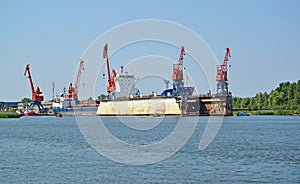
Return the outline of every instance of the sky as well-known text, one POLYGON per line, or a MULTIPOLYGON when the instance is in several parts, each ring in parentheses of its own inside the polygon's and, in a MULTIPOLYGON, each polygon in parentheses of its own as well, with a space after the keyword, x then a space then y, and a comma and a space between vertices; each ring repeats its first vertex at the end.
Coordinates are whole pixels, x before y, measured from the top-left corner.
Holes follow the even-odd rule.
MULTIPOLYGON (((300 79, 300 33, 300 1, 296 0, 225 0, 191 0, 183 1, 169 0, 161 1, 157 0, 145 1, 85 1, 81 0, 75 1, 67 0, 63 1, 3 0, 0 3, 0 53, 1 57, 0 72, 0 101, 20 101, 23 97, 31 97, 28 80, 23 74, 26 64, 30 64, 34 84, 42 90, 46 100, 52 99, 52 82, 55 82, 55 94, 61 94, 64 87, 68 87, 69 83, 74 80, 80 58, 88 47, 98 36, 119 25, 137 20, 152 19, 171 21, 184 26, 195 32, 204 40, 220 63, 222 59, 227 46, 231 49, 229 77, 230 89, 234 96, 246 97, 253 96, 259 92, 269 92, 281 82, 286 81, 294 82, 300 79)), ((179 51, 162 47, 158 50, 146 44, 149 52, 144 54, 162 54, 172 52, 169 57, 175 61, 179 55, 179 51)), ((105 93, 105 82, 101 80, 102 69, 99 73, 99 93, 105 93)), ((163 90, 165 84, 156 80, 159 85, 155 86, 156 90, 163 90)), ((129 49, 123 56, 135 51, 129 49)), ((118 63, 111 66, 117 68, 122 64, 118 63)), ((115 60, 121 58, 122 52, 119 57, 115 56, 115 60)), ((204 91, 209 89, 200 89, 204 91)))

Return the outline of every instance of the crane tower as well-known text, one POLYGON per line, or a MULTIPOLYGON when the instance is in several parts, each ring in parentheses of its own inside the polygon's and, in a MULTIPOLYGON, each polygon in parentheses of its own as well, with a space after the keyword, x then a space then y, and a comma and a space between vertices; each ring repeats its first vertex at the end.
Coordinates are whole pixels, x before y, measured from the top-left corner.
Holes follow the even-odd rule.
POLYGON ((178 63, 177 64, 173 64, 173 69, 172 80, 174 81, 173 83, 173 87, 178 94, 178 90, 184 86, 183 79, 183 61, 185 53, 185 51, 184 46, 181 46, 181 50, 180 55, 178 61, 178 63))
POLYGON ((217 72, 216 76, 217 86, 217 94, 227 94, 229 93, 228 88, 228 82, 227 73, 228 69, 227 62, 229 61, 229 57, 231 57, 230 50, 229 48, 226 48, 225 57, 224 55, 223 63, 219 65, 217 65, 217 72))

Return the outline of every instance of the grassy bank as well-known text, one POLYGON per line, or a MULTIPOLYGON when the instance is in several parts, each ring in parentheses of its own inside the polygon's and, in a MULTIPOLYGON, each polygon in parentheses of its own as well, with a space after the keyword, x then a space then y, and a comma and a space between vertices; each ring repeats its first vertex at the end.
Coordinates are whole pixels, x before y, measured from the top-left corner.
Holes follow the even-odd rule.
MULTIPOLYGON (((247 111, 242 111, 244 112, 251 115, 300 115, 300 110, 245 110, 247 111)), ((238 111, 236 111, 235 110, 234 115, 237 115, 238 111)))
POLYGON ((0 118, 18 118, 21 116, 19 114, 7 112, 0 112, 0 118))

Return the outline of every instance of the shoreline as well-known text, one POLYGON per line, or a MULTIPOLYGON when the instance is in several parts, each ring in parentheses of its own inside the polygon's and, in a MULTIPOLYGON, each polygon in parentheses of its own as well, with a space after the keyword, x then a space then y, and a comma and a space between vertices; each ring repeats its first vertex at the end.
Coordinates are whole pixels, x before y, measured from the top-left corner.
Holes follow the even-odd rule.
POLYGON ((22 116, 18 114, 13 112, 0 112, 0 118, 19 118, 22 116))
POLYGON ((250 115, 263 115, 280 116, 300 116, 300 110, 240 110, 242 111, 233 110, 233 116, 236 116, 238 113, 243 111, 244 112, 250 115))

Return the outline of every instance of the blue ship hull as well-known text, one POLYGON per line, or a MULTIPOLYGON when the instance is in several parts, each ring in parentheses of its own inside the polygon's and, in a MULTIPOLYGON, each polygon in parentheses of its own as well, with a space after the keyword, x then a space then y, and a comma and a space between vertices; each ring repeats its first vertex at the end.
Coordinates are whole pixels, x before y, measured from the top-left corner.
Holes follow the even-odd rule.
POLYGON ((69 108, 53 108, 53 112, 56 114, 60 114, 64 116, 71 116, 78 115, 95 116, 96 114, 97 108, 95 107, 73 107, 69 108))

